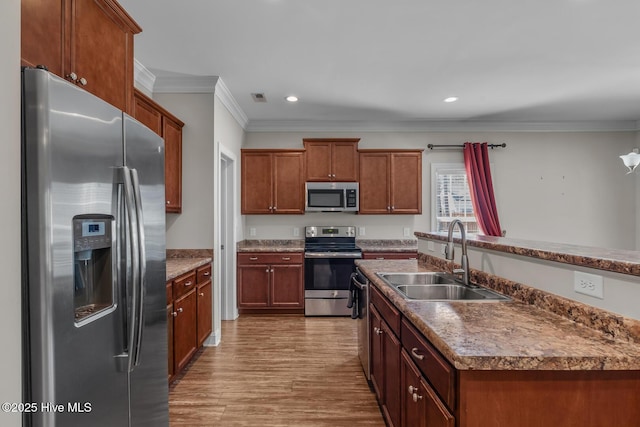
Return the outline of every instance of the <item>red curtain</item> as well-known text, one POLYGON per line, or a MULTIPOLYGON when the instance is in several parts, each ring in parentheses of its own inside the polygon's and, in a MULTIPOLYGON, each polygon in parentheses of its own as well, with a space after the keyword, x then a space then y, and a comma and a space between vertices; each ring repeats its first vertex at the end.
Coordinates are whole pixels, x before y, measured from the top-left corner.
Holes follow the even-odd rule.
POLYGON ((486 235, 493 236, 501 236, 503 235, 498 216, 492 182, 487 143, 472 143, 468 142, 464 144, 464 158, 466 173, 470 191, 473 207, 480 230, 486 235))

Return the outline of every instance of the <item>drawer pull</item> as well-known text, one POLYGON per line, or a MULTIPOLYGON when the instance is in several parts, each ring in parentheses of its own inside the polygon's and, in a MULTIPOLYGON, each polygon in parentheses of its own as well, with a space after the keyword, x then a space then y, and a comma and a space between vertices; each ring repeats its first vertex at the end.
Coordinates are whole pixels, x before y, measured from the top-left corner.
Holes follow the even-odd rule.
POLYGON ((412 397, 414 402, 418 402, 418 400, 422 400, 423 398, 422 396, 417 394, 418 393, 413 393, 412 397))
POLYGON ((418 360, 422 360, 424 359, 424 355, 418 354, 417 351, 418 349, 414 347, 414 348, 411 349, 411 352, 412 356, 418 360))
POLYGON ((291 257, 282 257, 282 260, 287 261, 291 260, 291 257))
POLYGON ((191 281, 187 281, 189 282, 184 283, 183 287, 184 285, 184 287, 188 287, 192 285, 194 283, 191 281))
POLYGON ((376 257, 376 260, 383 260, 386 258, 382 257, 376 257))
POLYGON ((211 272, 207 271, 202 274, 206 277, 210 275, 210 273, 211 272))
POLYGON ((257 256, 253 256, 249 258, 250 261, 254 261, 258 260, 258 257, 257 256))

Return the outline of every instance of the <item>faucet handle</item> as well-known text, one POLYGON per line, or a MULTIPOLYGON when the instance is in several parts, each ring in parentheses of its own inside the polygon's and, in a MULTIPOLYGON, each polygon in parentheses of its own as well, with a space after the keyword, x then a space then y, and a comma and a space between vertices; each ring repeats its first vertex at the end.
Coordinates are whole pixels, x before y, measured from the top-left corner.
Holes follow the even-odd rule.
POLYGON ((453 242, 448 242, 445 247, 445 258, 448 260, 453 260, 454 258, 454 253, 455 251, 453 242))

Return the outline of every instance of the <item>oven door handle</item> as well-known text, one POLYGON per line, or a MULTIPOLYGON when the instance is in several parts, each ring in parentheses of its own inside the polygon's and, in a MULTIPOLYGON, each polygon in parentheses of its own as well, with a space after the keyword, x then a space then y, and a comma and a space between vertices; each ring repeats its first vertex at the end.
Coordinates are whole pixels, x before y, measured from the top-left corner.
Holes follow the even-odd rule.
POLYGON ((363 255, 359 252, 305 252, 305 258, 342 258, 361 259, 363 255))

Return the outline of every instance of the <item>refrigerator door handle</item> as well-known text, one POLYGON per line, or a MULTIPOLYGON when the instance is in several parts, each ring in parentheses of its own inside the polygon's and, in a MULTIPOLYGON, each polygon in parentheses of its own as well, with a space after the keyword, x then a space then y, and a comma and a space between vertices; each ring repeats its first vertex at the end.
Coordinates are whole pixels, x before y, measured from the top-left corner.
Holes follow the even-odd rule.
POLYGON ((144 304, 146 284, 146 262, 145 243, 144 224, 141 193, 137 170, 130 169, 133 187, 137 220, 137 236, 138 240, 139 268, 139 275, 137 285, 138 291, 137 322, 136 341, 133 354, 133 360, 134 366, 138 366, 140 362, 140 355, 142 343, 142 338, 144 326, 144 304))
POLYGON ((138 343, 138 309, 140 297, 140 258, 139 239, 138 235, 139 229, 137 212, 135 208, 135 197, 131 172, 129 168, 122 166, 122 180, 124 185, 125 207, 127 216, 129 233, 128 240, 131 256, 131 273, 132 279, 131 314, 129 323, 128 358, 127 371, 132 372, 135 365, 135 353, 138 343))

